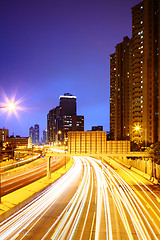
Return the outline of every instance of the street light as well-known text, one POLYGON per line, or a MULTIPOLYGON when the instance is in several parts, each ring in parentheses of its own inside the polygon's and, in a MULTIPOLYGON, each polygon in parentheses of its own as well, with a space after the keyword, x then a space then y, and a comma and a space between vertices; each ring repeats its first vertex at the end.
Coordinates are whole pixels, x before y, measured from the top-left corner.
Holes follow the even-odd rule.
POLYGON ((144 139, 145 147, 147 147, 147 131, 146 127, 145 129, 141 127, 142 126, 138 124, 134 126, 133 130, 137 133, 138 132, 142 132, 142 128, 143 129, 144 135, 144 139))
MULTIPOLYGON (((1 110, 5 109, 3 110, 16 113, 16 109, 22 109, 17 106, 19 103, 19 101, 14 102, 14 99, 13 99, 10 101, 6 96, 6 103, 0 103, 3 105, 1 106, 0 107, 1 110)), ((1 202, 1 169, 2 153, 2 139, 0 139, 0 204, 1 202)))
POLYGON ((136 132, 140 132, 142 128, 138 123, 137 125, 135 124, 133 128, 134 131, 136 132))
POLYGON ((139 131, 140 130, 140 126, 135 126, 134 130, 135 128, 135 131, 139 131))

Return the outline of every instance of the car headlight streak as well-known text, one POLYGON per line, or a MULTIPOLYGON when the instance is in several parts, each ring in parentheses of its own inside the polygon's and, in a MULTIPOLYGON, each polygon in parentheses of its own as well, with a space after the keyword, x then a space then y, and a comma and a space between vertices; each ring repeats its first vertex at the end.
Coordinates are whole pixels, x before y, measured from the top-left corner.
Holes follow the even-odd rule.
MULTIPOLYGON (((158 234, 160 234, 160 226, 156 223, 159 221, 160 211, 158 205, 151 197, 151 195, 156 199, 157 197, 145 184, 141 182, 129 171, 124 168, 119 164, 115 163, 118 168, 127 175, 140 190, 142 194, 134 190, 134 186, 131 187, 127 182, 123 180, 111 166, 94 158, 88 157, 74 157, 74 166, 63 176, 56 182, 49 187, 34 200, 18 212, 5 221, 1 223, 0 227, 1 239, 14 239, 26 228, 30 231, 34 226, 56 202, 61 194, 69 187, 72 182, 76 181, 77 177, 81 175, 81 180, 77 189, 70 200, 59 215, 54 221, 41 239, 42 240, 46 240, 50 238, 54 240, 67 240, 76 239, 77 229, 81 226, 78 237, 79 240, 95 238, 95 240, 104 239, 110 240, 115 239, 115 234, 116 224, 114 223, 116 216, 123 226, 122 233, 124 237, 132 240, 136 239, 141 240, 158 239, 158 234), (148 205, 152 215, 151 217, 147 207, 148 205), (87 231, 90 231, 88 238, 86 238, 87 231), (154 216, 156 221, 152 221, 154 216), (52 235, 52 237, 47 237, 52 235)), ((25 238, 25 233, 24 235, 21 239, 25 238)))

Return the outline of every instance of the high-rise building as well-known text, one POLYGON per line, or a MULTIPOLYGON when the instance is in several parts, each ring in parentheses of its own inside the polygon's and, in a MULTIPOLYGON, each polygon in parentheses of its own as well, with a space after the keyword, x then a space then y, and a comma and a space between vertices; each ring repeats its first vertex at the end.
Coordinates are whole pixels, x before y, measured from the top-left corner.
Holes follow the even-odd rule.
POLYGON ((116 85, 116 54, 114 53, 110 55, 110 137, 111 139, 115 139, 115 101, 116 85))
POLYGON ((61 137, 60 136, 58 133, 59 129, 59 114, 60 116, 59 110, 59 106, 55 108, 51 109, 47 115, 47 142, 49 143, 58 142, 59 139, 57 139, 61 137))
MULTIPOLYGON (((128 101, 124 103, 129 105, 129 110, 124 107, 121 109, 115 107, 121 104, 121 100, 117 99, 118 95, 117 92, 119 88, 117 82, 114 78, 114 73, 115 63, 111 63, 111 106, 111 111, 110 120, 111 126, 110 131, 115 134, 114 139, 123 138, 125 134, 119 135, 119 125, 116 125, 116 115, 120 120, 129 111, 129 136, 132 141, 143 141, 152 143, 160 141, 160 103, 159 99, 160 95, 160 55, 159 51, 160 47, 160 0, 145 0, 132 8, 132 38, 129 44, 129 82, 128 101), (113 95, 115 90, 115 96, 113 95)), ((125 123, 121 125, 121 131, 126 130, 125 137, 128 132, 128 125, 125 123)), ((117 63, 117 52, 115 55, 111 55, 113 61, 117 63)), ((125 78, 122 78, 122 84, 126 84, 125 78)))
POLYGON ((29 138, 30 136, 32 140, 32 144, 39 144, 39 125, 37 124, 35 124, 34 127, 32 125, 29 129, 29 138))
POLYGON ((33 126, 32 125, 29 129, 29 136, 32 140, 32 144, 36 143, 35 142, 35 130, 33 126))
POLYGON ((69 115, 76 115, 76 96, 73 96, 73 95, 69 93, 65 93, 65 94, 60 96, 59 98, 60 100, 60 105, 59 103, 60 109, 60 115, 62 119, 64 117, 62 116, 69 115))
POLYGON ((151 142, 155 142, 160 141, 160 103, 159 99, 160 95, 160 33, 160 0, 145 0, 132 8, 132 43, 133 41, 132 50, 132 57, 133 61, 132 66, 133 99, 132 104, 133 115, 132 118, 132 126, 140 126, 140 131, 132 131, 132 140, 139 140, 151 142))
POLYGON ((130 44, 130 40, 127 36, 123 38, 123 42, 120 43, 116 45, 116 49, 115 53, 110 55, 110 82, 111 80, 110 89, 110 129, 112 138, 116 140, 125 139, 125 140, 129 139, 129 100, 128 102, 129 96, 129 54, 130 44))
POLYGON ((39 144, 39 125, 37 124, 34 125, 35 133, 35 144, 39 144))
POLYGON ((43 143, 47 143, 47 130, 46 128, 43 132, 43 143))
POLYGON ((48 137, 47 135, 48 143, 51 143, 49 144, 61 142, 63 144, 65 144, 67 140, 68 136, 68 131, 84 131, 84 116, 77 116, 76 113, 76 97, 74 96, 69 93, 65 93, 65 94, 60 96, 60 101, 59 106, 50 110, 47 116, 47 131, 48 137))
POLYGON ((75 116, 76 114, 76 97, 69 93, 64 93, 66 94, 62 95, 59 97, 60 101, 59 105, 60 107, 60 113, 59 130, 61 133, 60 137, 62 142, 67 138, 67 132, 71 129, 72 125, 72 116, 75 116), (67 121, 65 120, 68 119, 67 121))

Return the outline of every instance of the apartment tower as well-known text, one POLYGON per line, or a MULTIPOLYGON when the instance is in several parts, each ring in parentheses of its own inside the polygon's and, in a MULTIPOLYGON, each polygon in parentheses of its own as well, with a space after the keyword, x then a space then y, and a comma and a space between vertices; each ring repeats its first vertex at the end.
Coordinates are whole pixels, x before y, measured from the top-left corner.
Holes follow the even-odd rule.
POLYGON ((128 102, 129 96, 129 56, 130 40, 127 36, 123 38, 123 42, 117 44, 115 49, 115 53, 110 55, 110 77, 111 81, 110 88, 110 122, 111 138, 116 140, 125 139, 125 140, 129 139, 129 100, 128 102))
MULTIPOLYGON (((113 58, 110 60, 111 67, 111 114, 110 118, 111 128, 111 132, 115 133, 114 139, 124 139, 124 134, 120 135, 119 132, 124 130, 127 126, 127 134, 128 127, 122 119, 124 119, 125 111, 129 111, 129 133, 130 140, 141 142, 143 141, 153 143, 160 141, 160 103, 159 99, 160 95, 160 56, 159 52, 160 46, 160 0, 144 0, 132 8, 132 39, 130 39, 128 56, 129 64, 129 83, 128 100, 126 99, 129 104, 129 108, 118 108, 122 106, 119 91, 119 85, 117 85, 117 73, 114 81, 113 71, 115 67, 117 71, 117 66, 114 67, 113 56, 117 65, 121 65, 121 60, 117 58, 117 53, 109 56, 113 58), (116 124, 116 117, 117 115, 122 124, 116 124), (115 90, 115 96, 113 95, 115 90)), ((126 83, 126 79, 122 76, 122 85, 126 83)), ((128 71, 128 69, 124 69, 124 71, 128 71)), ((127 76, 127 72, 125 72, 125 76, 127 76)), ((124 95, 124 88, 123 93, 124 95)))

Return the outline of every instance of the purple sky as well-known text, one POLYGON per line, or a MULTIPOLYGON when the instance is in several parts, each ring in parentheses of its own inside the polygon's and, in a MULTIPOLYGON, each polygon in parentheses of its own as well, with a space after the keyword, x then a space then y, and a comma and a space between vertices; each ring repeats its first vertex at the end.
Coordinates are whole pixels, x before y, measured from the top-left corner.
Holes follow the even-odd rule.
POLYGON ((0 128, 4 127, 9 129, 10 134, 14 133, 15 135, 28 136, 28 132, 30 125, 39 124, 41 133, 46 128, 47 124, 47 113, 54 107, 59 106, 59 96, 67 92, 77 96, 77 115, 84 115, 85 123, 85 130, 90 130, 93 125, 104 125, 104 130, 109 131, 109 86, 110 82, 109 69, 109 55, 115 51, 115 45, 123 40, 123 36, 131 37, 132 20, 131 17, 131 7, 139 3, 139 0, 37 0, 0 0, 0 67, 0 102, 4 101, 2 92, 4 91, 8 98, 16 94, 15 100, 22 98, 24 100, 20 105, 25 107, 25 111, 18 111, 18 119, 12 114, 9 118, 6 113, 0 112, 0 128))

